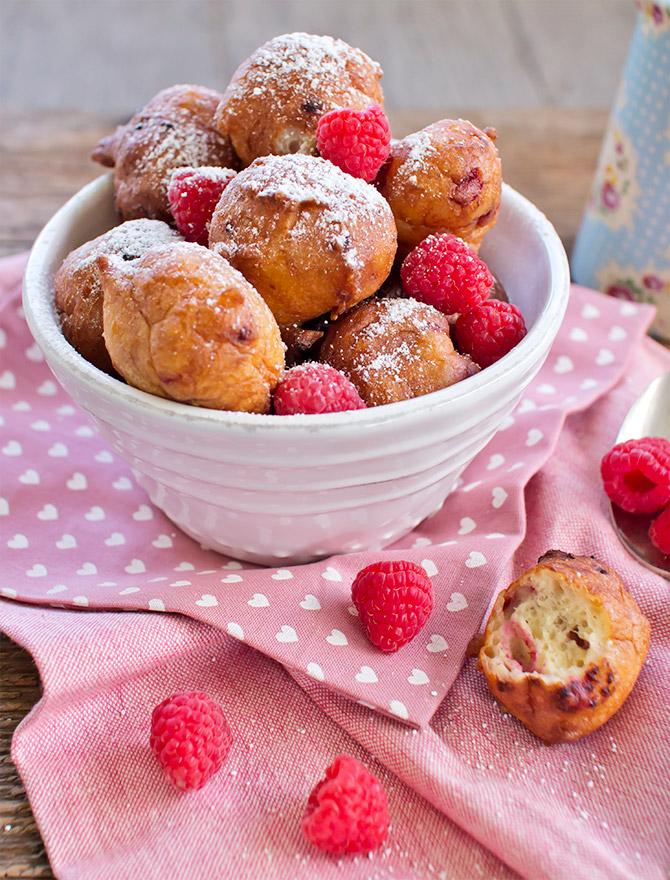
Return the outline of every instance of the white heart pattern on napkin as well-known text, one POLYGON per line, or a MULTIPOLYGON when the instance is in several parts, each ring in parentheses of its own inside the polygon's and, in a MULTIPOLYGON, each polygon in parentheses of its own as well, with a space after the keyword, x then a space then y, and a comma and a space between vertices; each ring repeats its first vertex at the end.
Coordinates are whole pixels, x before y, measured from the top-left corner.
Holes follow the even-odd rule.
POLYGON ((449 649, 449 647, 447 642, 442 635, 434 634, 430 636, 430 641, 426 648, 427 651, 433 653, 441 653, 449 649))
POLYGON ((409 683, 415 685, 419 685, 428 684, 430 680, 429 676, 422 670, 417 668, 413 668, 411 674, 407 679, 409 683))
POLYGON ((277 641, 285 643, 298 641, 298 637, 294 628, 288 625, 282 625, 281 630, 277 632, 275 637, 277 641))
POLYGON ((362 665, 360 670, 355 676, 356 680, 362 683, 378 683, 378 678, 376 674, 372 668, 366 665, 362 665))
POLYGON ((451 612, 458 612, 468 608, 468 603, 464 595, 459 592, 452 592, 450 598, 450 600, 447 604, 447 610, 451 612))
POLYGON ((327 636, 326 641, 332 645, 337 646, 344 646, 348 645, 348 640, 346 636, 343 632, 338 629, 333 628, 331 631, 330 635, 327 636))

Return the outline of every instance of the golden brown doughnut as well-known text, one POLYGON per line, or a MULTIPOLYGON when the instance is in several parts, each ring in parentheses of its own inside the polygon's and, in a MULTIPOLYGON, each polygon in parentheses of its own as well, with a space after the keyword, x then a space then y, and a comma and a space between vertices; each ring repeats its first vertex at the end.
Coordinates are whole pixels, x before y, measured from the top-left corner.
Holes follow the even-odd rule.
POLYGON ((59 315, 64 336, 84 358, 103 371, 113 373, 113 367, 103 339, 102 289, 96 261, 101 254, 116 254, 126 261, 137 259, 152 247, 182 240, 181 236, 161 220, 140 219, 125 222, 71 252, 63 262, 55 277, 55 303, 59 315))
POLYGON ((404 255, 429 235, 435 233, 453 233, 477 250, 486 231, 495 224, 500 205, 502 180, 500 158, 494 143, 496 134, 494 129, 480 130, 468 121, 444 119, 391 144, 390 157, 378 176, 377 185, 391 206, 398 229, 399 254, 404 255))
POLYGON ((477 372, 479 368, 473 361, 455 351, 449 335, 449 323, 446 317, 433 307, 410 298, 375 298, 362 303, 331 325, 320 348, 320 359, 345 373, 352 382, 367 405, 374 406, 414 398, 451 385, 477 372))
POLYGON ((105 341, 115 368, 131 385, 153 394, 197 406, 219 409, 265 413, 269 411, 271 393, 284 370, 284 348, 276 322, 263 300, 249 283, 223 259, 200 245, 182 242, 174 245, 154 248, 133 263, 125 263, 118 257, 100 255, 98 262, 103 288, 103 309, 105 341))
POLYGON ((214 114, 222 96, 219 92, 196 85, 176 85, 160 92, 132 117, 130 121, 102 140, 92 154, 93 159, 108 167, 114 167, 115 202, 117 211, 124 220, 146 217, 172 222, 167 194, 171 173, 176 167, 220 166, 237 168, 239 164, 228 138, 214 126, 214 114))
POLYGON ((551 550, 539 559, 538 563, 498 596, 486 627, 478 663, 495 698, 502 707, 517 718, 547 744, 579 739, 602 725, 617 711, 632 689, 647 653, 650 635, 650 625, 616 572, 594 559, 551 550))
POLYGON ((379 82, 382 75, 381 67, 360 50, 332 37, 298 33, 290 33, 272 39, 259 48, 239 66, 228 86, 216 115, 216 122, 221 132, 230 136, 236 152, 246 166, 256 158, 270 154, 307 153, 316 154, 316 130, 319 117, 333 109, 348 108, 360 111, 375 103, 383 107, 383 95, 379 82))
POLYGON ((327 312, 337 316, 356 303, 376 292, 391 270, 396 250, 396 229, 389 206, 373 186, 342 171, 327 160, 305 155, 260 157, 238 174, 224 190, 210 223, 210 247, 226 259, 242 273, 264 298, 281 326, 298 325, 327 312))

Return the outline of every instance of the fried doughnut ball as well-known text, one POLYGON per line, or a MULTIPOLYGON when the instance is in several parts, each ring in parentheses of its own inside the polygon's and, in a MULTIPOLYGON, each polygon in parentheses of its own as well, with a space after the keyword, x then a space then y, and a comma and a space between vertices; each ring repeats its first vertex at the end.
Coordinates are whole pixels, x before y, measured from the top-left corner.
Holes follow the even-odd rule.
POLYGON ((223 192, 210 223, 209 247, 225 258, 243 274, 265 299, 281 327, 302 323, 327 312, 335 316, 377 291, 391 269, 396 251, 396 229, 388 204, 373 186, 342 171, 327 160, 305 155, 260 157, 235 177, 223 192))
POLYGON ((435 233, 452 233, 477 250, 486 231, 495 224, 500 205, 502 180, 500 158, 494 143, 496 136, 495 129, 480 130, 468 121, 444 119, 392 144, 389 159, 378 175, 377 185, 391 206, 398 230, 399 251, 403 256, 429 235, 435 233))
POLYGON ((577 556, 557 550, 550 550, 529 570, 499 595, 489 618, 479 656, 478 665, 498 703, 547 744, 579 739, 605 723, 619 708, 634 686, 649 647, 650 625, 617 573, 592 557, 577 556))
POLYGON ((114 169, 115 206, 123 220, 145 217, 172 222, 167 192, 172 171, 178 167, 220 166, 237 168, 239 164, 228 138, 214 126, 214 114, 222 96, 219 92, 196 85, 176 85, 160 92, 132 117, 130 121, 102 140, 92 154, 94 160, 114 169))
POLYGON ((271 394, 284 370, 284 348, 277 325, 268 307, 250 284, 223 259, 200 245, 182 242, 175 245, 153 248, 137 261, 126 263, 114 256, 99 256, 98 262, 103 288, 103 309, 105 341, 115 368, 128 383, 146 392, 192 405, 217 409, 265 413, 269 411, 271 394))
POLYGON ((226 90, 216 115, 216 123, 223 134, 229 135, 237 153, 245 166, 258 157, 273 154, 305 153, 317 155, 316 130, 319 117, 333 109, 348 108, 360 111, 375 103, 383 107, 383 95, 379 82, 382 75, 381 67, 360 50, 330 36, 317 36, 304 33, 291 33, 276 37, 257 49, 236 71, 226 90))
POLYGON ((102 254, 116 254, 126 261, 137 259, 152 247, 182 240, 181 236, 161 220, 139 219, 123 223, 71 252, 64 260, 55 277, 55 302, 64 336, 83 357, 104 372, 113 373, 113 367, 103 339, 103 321, 102 290, 96 260, 102 254))
POLYGON ((362 303, 331 325, 321 346, 320 359, 345 373, 352 382, 367 405, 376 406, 413 398, 444 388, 478 372, 479 368, 473 361, 455 351, 449 335, 448 319, 433 307, 410 298, 378 298, 362 303))

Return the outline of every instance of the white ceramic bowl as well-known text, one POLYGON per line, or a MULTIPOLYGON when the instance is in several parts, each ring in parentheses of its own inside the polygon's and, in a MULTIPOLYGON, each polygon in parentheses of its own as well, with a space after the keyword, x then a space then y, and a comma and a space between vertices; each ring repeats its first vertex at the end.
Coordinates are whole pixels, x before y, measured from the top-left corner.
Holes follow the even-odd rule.
POLYGON ((498 222, 485 238, 481 253, 522 312, 530 331, 520 344, 497 363, 454 386, 412 400, 359 411, 313 416, 278 417, 216 411, 188 406, 149 395, 104 374, 83 359, 62 336, 53 303, 53 276, 67 252, 116 225, 110 174, 81 189, 47 224, 32 248, 24 279, 24 307, 28 324, 57 380, 87 413, 102 437, 130 464, 139 484, 176 525, 205 545, 239 559, 270 565, 296 564, 328 555, 383 547, 402 536, 440 507, 461 472, 487 443, 514 407, 545 359, 562 320, 568 300, 569 274, 565 251, 552 225, 532 204, 506 185, 498 222))

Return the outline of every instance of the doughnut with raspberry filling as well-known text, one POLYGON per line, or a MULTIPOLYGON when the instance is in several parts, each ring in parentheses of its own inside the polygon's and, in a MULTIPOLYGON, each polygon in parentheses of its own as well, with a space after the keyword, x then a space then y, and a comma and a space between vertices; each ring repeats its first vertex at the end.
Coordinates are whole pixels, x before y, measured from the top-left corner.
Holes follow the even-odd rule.
POLYGON ((376 184, 391 206, 398 230, 399 255, 403 256, 432 233, 450 233, 460 238, 476 251, 485 233, 495 224, 500 206, 502 181, 501 162, 495 145, 496 131, 490 128, 481 130, 466 120, 443 119, 392 144, 389 158, 379 173, 376 184))
POLYGON ((649 647, 650 625, 616 572, 594 559, 551 549, 535 565, 498 596, 488 621, 478 659, 478 665, 498 703, 547 744, 579 739, 604 724, 619 708, 635 684, 649 647))

